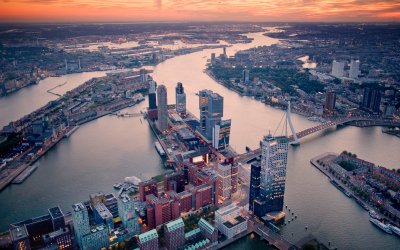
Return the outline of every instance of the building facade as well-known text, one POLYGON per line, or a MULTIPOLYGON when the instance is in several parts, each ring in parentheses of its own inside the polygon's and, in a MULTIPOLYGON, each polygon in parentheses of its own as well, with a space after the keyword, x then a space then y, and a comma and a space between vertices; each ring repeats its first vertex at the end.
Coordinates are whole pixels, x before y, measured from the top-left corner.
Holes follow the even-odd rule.
POLYGON ((172 221, 168 223, 164 226, 165 238, 166 246, 168 250, 173 250, 178 249, 185 245, 185 229, 184 231, 185 226, 183 221, 181 217, 176 220, 172 221))
POLYGON ((137 242, 140 250, 155 250, 159 249, 159 245, 158 234, 156 230, 154 229, 139 235, 137 239, 137 242))
POLYGON ((182 114, 186 113, 186 93, 185 95, 183 84, 180 82, 177 83, 176 92, 176 111, 178 114, 182 114))
POLYGON ((88 234, 90 233, 90 228, 88 212, 85 206, 81 203, 77 203, 72 206, 72 215, 74 230, 75 235, 75 239, 81 249, 83 246, 83 237, 88 234))
POLYGON ((158 115, 157 126, 158 128, 161 132, 167 129, 168 127, 168 109, 167 94, 167 90, 165 86, 164 85, 160 85, 157 89, 158 109, 158 115))
POLYGON ((210 90, 201 90, 199 93, 199 99, 200 119, 200 123, 199 130, 208 140, 212 140, 213 130, 216 124, 220 124, 221 120, 223 116, 223 97, 216 93, 214 93, 210 90))
POLYGON ((129 231, 129 232, 132 236, 138 234, 140 231, 140 226, 138 221, 138 217, 136 214, 134 207, 133 202, 128 195, 124 194, 121 194, 118 198, 118 211, 123 227, 129 231))
POLYGON ((240 208, 233 204, 226 206, 219 209, 215 212, 215 219, 218 230, 225 235, 228 239, 233 237, 247 230, 247 225, 248 227, 247 221, 240 214, 240 208))

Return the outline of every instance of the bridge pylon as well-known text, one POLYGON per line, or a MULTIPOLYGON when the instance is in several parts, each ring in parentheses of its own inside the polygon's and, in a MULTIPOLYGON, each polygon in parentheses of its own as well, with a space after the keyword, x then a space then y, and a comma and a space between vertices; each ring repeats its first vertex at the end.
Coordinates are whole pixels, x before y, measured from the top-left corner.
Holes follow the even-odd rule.
POLYGON ((286 119, 289 124, 290 129, 292 133, 293 139, 292 143, 291 141, 290 144, 291 145, 299 145, 300 143, 295 130, 291 119, 291 104, 289 100, 288 102, 288 106, 286 112, 286 119))

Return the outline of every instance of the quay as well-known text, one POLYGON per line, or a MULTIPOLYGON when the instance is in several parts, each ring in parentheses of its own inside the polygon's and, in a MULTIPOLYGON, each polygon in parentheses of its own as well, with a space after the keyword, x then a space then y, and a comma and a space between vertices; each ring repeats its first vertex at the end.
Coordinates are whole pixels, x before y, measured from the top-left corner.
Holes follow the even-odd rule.
MULTIPOLYGON (((342 183, 339 179, 329 172, 328 167, 320 163, 324 160, 328 161, 338 157, 338 154, 330 152, 327 152, 311 159, 310 163, 320 171, 326 176, 327 176, 331 183, 333 185, 338 189, 348 196, 349 198, 353 198, 356 203, 362 208, 366 211, 372 211, 372 210, 378 213, 379 211, 378 211, 371 205, 362 199, 359 195, 346 185, 342 183)), ((398 224, 390 218, 380 213, 379 214, 379 216, 394 225, 398 224)))

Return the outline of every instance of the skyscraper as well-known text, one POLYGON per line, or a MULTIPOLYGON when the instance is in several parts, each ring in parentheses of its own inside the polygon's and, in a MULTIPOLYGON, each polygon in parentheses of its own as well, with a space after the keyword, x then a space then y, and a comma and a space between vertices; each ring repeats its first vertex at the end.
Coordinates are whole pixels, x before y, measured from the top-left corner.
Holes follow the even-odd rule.
POLYGON ((153 229, 149 231, 139 235, 138 238, 138 245, 140 250, 155 250, 159 249, 158 233, 157 232, 155 229, 153 229))
POLYGON ((200 119, 200 125, 199 130, 208 140, 212 140, 213 130, 216 124, 220 124, 221 120, 223 116, 223 97, 216 93, 214 93, 210 90, 203 90, 199 92, 199 97, 200 119))
POLYGON ((148 99, 149 103, 148 112, 148 118, 153 121, 157 120, 158 115, 157 106, 156 93, 157 85, 155 81, 150 81, 149 84, 149 90, 148 99))
POLYGON ((334 60, 332 64, 332 72, 331 74, 336 77, 338 78, 343 77, 344 71, 344 62, 339 62, 335 60, 334 60))
POLYGON ((176 92, 176 112, 179 113, 186 113, 186 95, 184 92, 184 88, 181 82, 179 82, 177 83, 176 92))
POLYGON ((255 215, 261 218, 267 213, 277 211, 281 211, 283 207, 285 187, 288 144, 288 137, 273 137, 269 135, 263 138, 261 149, 262 149, 261 162, 261 166, 259 169, 257 165, 252 166, 252 171, 251 175, 252 180, 250 194, 249 198, 250 206, 253 210, 255 215), (259 190, 259 196, 254 199, 254 196, 258 195, 258 178, 260 179, 259 190))
POLYGON ((231 123, 231 119, 227 119, 229 120, 223 120, 218 124, 215 125, 213 129, 212 144, 214 148, 222 150, 229 146, 230 136, 231 123))
POLYGON ((328 91, 326 94, 325 107, 325 111, 329 113, 333 113, 335 108, 336 98, 336 93, 332 91, 328 91))
POLYGON ((140 229, 137 215, 136 214, 134 209, 133 202, 128 195, 124 194, 121 194, 118 198, 118 211, 123 227, 127 229, 132 236, 139 233, 140 229))
POLYGON ((364 89, 363 98, 361 105, 361 109, 362 107, 363 109, 371 112, 376 114, 380 112, 381 98, 381 93, 379 89, 375 89, 367 87, 367 88, 364 89))
POLYGON ((75 239, 78 244, 82 249, 83 247, 83 242, 82 240, 84 236, 90 233, 90 226, 89 221, 88 212, 85 206, 81 203, 77 203, 72 206, 72 216, 75 235, 75 239))
POLYGON ((250 82, 250 71, 248 69, 244 69, 243 72, 243 79, 242 79, 245 84, 246 82, 246 84, 250 82))
POLYGON ((357 78, 358 78, 359 72, 360 61, 358 60, 351 60, 350 64, 349 77, 354 79, 357 78))
POLYGON ((249 210, 254 212, 254 202, 256 199, 256 198, 260 197, 260 193, 261 175, 261 166, 260 161, 255 161, 255 162, 251 164, 250 184, 249 203, 249 210))
POLYGON ((158 120, 157 122, 158 128, 161 132, 162 131, 166 130, 168 127, 168 120, 167 122, 168 116, 168 109, 167 104, 168 106, 167 99, 167 90, 165 86, 164 85, 160 85, 157 89, 158 109, 158 120))

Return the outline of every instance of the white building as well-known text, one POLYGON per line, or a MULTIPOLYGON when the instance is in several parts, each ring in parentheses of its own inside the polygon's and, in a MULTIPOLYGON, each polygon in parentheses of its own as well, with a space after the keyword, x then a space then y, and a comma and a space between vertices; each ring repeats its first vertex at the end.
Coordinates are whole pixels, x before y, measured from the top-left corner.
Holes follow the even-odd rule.
POLYGON ((351 60, 349 73, 349 77, 354 79, 358 78, 359 73, 360 61, 358 60, 351 60))
POLYGON ((160 85, 157 89, 158 112, 158 124, 157 122, 158 128, 161 132, 162 131, 166 130, 168 127, 168 111, 167 94, 167 90, 165 86, 164 85, 160 85))
POLYGON ((85 206, 81 203, 77 203, 77 204, 72 205, 72 214, 73 224, 75 235, 75 239, 78 244, 82 249, 82 241, 83 237, 89 233, 90 233, 90 228, 89 221, 88 212, 85 206))
POLYGON ((240 208, 233 204, 226 206, 219 209, 215 212, 215 218, 218 230, 225 235, 228 239, 233 237, 247 230, 248 224, 246 220, 240 215, 240 208))
POLYGON ((332 71, 331 75, 338 78, 343 77, 344 73, 344 66, 345 66, 344 62, 339 62, 335 60, 334 60, 332 64, 332 71))

